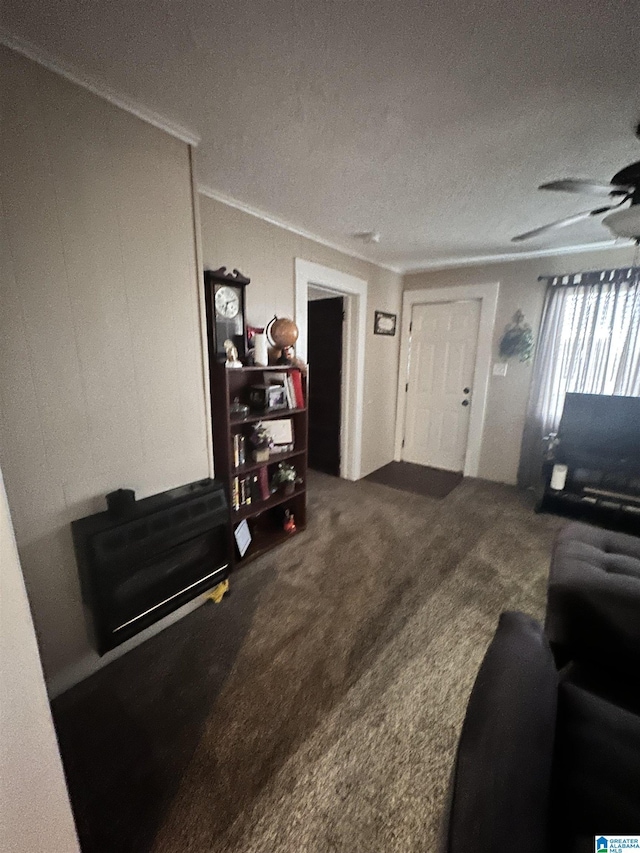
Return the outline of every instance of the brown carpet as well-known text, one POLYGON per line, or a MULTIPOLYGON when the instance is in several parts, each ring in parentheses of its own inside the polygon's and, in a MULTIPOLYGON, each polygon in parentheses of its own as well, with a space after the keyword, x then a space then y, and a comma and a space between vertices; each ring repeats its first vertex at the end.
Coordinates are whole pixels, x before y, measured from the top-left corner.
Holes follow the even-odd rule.
POLYGON ((446 497, 463 479, 463 472, 453 472, 407 462, 398 462, 394 461, 373 472, 365 478, 366 480, 407 492, 413 493, 427 497, 442 498, 446 497))
POLYGON ((300 853, 372 853, 410 853, 434 848, 455 745, 473 679, 501 609, 516 608, 541 616, 552 539, 562 521, 533 513, 529 497, 505 486, 466 479, 444 500, 413 496, 365 481, 353 483, 311 473, 308 531, 233 576, 231 597, 220 605, 203 607, 55 701, 54 713, 84 853, 223 853, 300 853))

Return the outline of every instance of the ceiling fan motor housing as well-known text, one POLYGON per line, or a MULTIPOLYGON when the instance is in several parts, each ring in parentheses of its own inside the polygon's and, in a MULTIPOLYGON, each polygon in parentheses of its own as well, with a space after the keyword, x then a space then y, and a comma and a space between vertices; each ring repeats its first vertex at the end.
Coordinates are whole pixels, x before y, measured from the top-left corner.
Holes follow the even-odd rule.
POLYGON ((631 239, 640 241, 640 161, 621 170, 613 177, 612 184, 632 187, 629 197, 631 202, 631 206, 616 210, 604 217, 602 221, 616 237, 631 239))
POLYGON ((633 204, 631 207, 617 210, 605 217, 602 221, 616 237, 625 238, 635 240, 640 240, 640 204, 633 204))
POLYGON ((631 198, 632 204, 640 204, 640 161, 628 166, 621 170, 612 178, 611 183, 614 185, 628 186, 632 187, 631 198))

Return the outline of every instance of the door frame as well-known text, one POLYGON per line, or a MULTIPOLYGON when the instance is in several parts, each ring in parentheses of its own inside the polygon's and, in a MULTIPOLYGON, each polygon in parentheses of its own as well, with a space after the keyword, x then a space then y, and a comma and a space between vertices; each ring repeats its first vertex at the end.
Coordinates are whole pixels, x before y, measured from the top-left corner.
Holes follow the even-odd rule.
POLYGON ((307 361, 308 288, 314 286, 344 298, 345 314, 345 326, 343 336, 343 363, 348 367, 343 372, 343 382, 340 477, 354 481, 361 478, 364 392, 364 372, 368 282, 338 270, 295 257, 295 295, 294 314, 299 333, 296 349, 298 356, 307 361))
POLYGON ((477 477, 478 473, 493 351, 493 338, 499 291, 499 283, 465 285, 408 290, 403 293, 403 303, 397 403, 394 460, 402 461, 402 444, 405 430, 406 410, 406 391, 409 375, 411 348, 411 335, 410 328, 413 306, 417 305, 470 300, 480 300, 480 316, 474 374, 473 394, 463 474, 469 477, 477 477))
MULTIPOLYGON (((318 285, 309 284, 308 291, 312 289, 317 293, 323 293, 326 298, 341 298, 343 307, 343 317, 341 337, 342 356, 341 361, 340 406, 340 433, 339 438, 340 446, 339 453, 340 459, 339 474, 340 478, 346 478, 344 459, 346 451, 346 439, 349 427, 348 420, 348 400, 346 396, 346 382, 345 377, 349 369, 349 363, 347 359, 348 344, 347 339, 347 297, 343 294, 339 294, 318 285)), ((309 304, 314 301, 308 295, 307 312, 309 304)), ((308 333, 308 322, 306 328, 308 333)))

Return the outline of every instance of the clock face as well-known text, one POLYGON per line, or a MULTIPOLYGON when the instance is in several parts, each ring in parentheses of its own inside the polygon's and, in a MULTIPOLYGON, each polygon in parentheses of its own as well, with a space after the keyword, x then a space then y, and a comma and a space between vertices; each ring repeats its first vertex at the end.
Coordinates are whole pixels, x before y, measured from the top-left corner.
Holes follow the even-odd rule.
POLYGON ((240 297, 237 290, 229 286, 223 285, 216 291, 215 298, 215 307, 218 315, 227 319, 233 319, 238 315, 240 308, 240 297))

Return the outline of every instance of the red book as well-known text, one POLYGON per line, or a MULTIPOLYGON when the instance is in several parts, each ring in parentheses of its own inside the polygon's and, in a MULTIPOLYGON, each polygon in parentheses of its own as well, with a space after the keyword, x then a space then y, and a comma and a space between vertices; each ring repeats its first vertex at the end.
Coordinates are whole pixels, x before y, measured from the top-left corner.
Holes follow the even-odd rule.
POLYGON ((291 372, 292 381, 293 383, 296 401, 296 408, 304 408, 305 404, 303 391, 301 374, 300 370, 296 369, 291 372))
POLYGON ((270 493, 269 489, 267 469, 266 466, 260 468, 258 472, 258 481, 262 500, 266 500, 270 497, 270 493))

